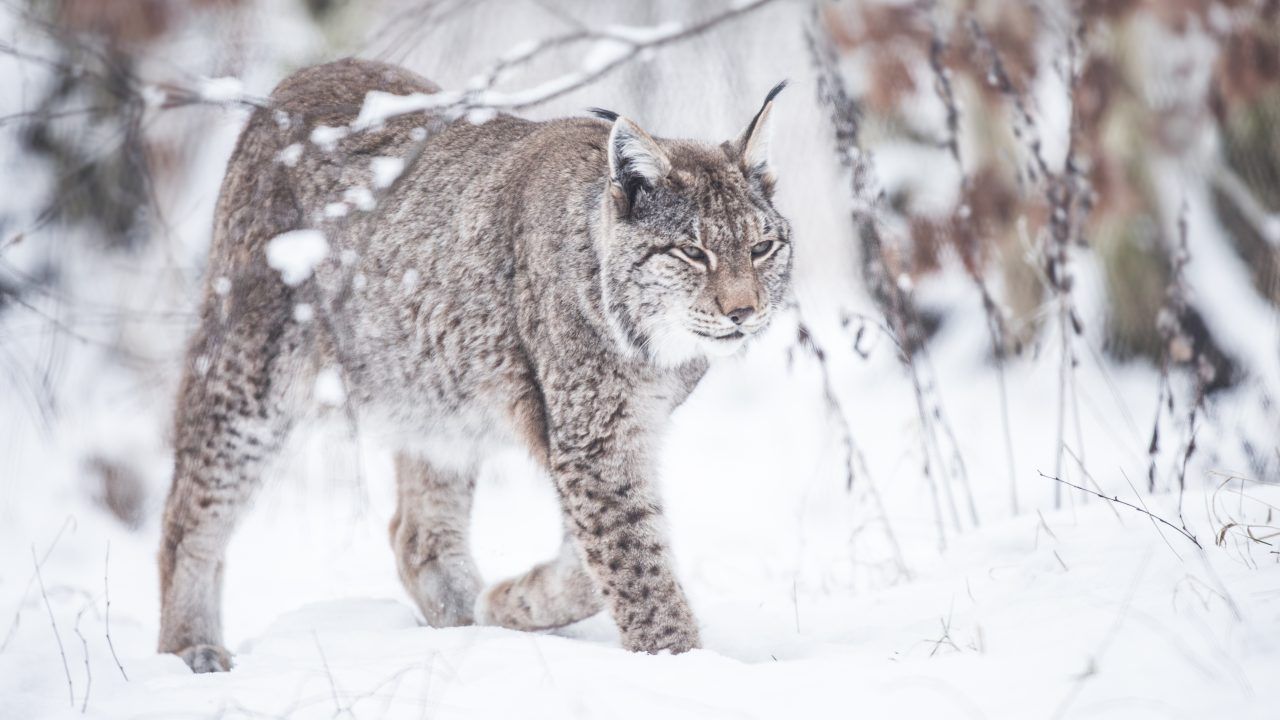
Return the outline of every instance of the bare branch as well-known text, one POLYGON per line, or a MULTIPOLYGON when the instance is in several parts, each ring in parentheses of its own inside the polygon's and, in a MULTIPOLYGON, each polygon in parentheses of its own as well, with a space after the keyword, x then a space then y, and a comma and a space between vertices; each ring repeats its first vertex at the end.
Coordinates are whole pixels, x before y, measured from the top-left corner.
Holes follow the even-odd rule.
POLYGON ((1108 501, 1120 504, 1145 514, 1157 521, 1175 530, 1189 540, 1199 548, 1204 548, 1195 537, 1188 531, 1141 507, 1120 499, 1116 496, 1108 496, 1090 489, 1071 483, 1060 478, 1037 471, 1042 478, 1053 480, 1067 486, 1108 501))

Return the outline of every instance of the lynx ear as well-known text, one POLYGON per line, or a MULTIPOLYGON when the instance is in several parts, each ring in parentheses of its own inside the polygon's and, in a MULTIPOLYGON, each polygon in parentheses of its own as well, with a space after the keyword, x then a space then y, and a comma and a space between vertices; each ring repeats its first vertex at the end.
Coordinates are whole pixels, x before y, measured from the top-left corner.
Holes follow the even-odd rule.
POLYGON ((616 116, 608 140, 607 149, 610 178, 610 193, 623 216, 628 215, 634 206, 638 193, 643 189, 650 189, 670 172, 671 165, 667 156, 654 139, 632 121, 624 117, 616 116))
POLYGON ((771 114, 774 100, 787 84, 785 80, 773 87, 767 95, 762 106, 750 123, 734 143, 743 171, 748 177, 759 181, 767 192, 772 190, 775 180, 769 159, 770 144, 772 127, 771 114))

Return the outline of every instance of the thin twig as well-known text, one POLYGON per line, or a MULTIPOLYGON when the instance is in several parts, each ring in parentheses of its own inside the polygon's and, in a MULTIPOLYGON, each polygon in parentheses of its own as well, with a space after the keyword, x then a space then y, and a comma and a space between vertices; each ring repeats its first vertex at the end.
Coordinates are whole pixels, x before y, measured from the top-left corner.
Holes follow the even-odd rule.
POLYGON ((1195 537, 1188 531, 1141 507, 1120 499, 1116 496, 1109 496, 1069 482, 1057 477, 1037 471, 1040 476, 1046 479, 1050 479, 1062 484, 1108 501, 1118 503, 1145 514, 1175 530, 1188 539, 1199 548, 1204 548, 1195 537))
POLYGON ((73 630, 82 643, 82 649, 84 660, 86 683, 81 708, 81 713, 86 714, 92 684, 92 677, 89 656, 89 649, 87 640, 80 630, 80 623, 84 614, 92 605, 87 605, 77 614, 75 623, 73 630))
MULTIPOLYGON (((855 459, 862 468, 865 485, 876 507, 896 565, 903 576, 908 578, 912 576, 893 528, 878 489, 854 440, 852 431, 842 406, 834 390, 827 361, 827 354, 802 320, 798 324, 796 345, 809 353, 818 363, 822 382, 824 402, 829 415, 835 422, 841 434, 845 472, 846 490, 852 490, 855 478, 854 467, 855 459)), ((878 325, 891 339, 893 333, 878 325)))
POLYGON ((67 683, 71 708, 75 708, 74 688, 66 654, 56 622, 55 616, 48 598, 40 569, 40 563, 37 559, 34 544, 31 548, 31 555, 39 588, 46 607, 62 662, 67 683))
MULTIPOLYGON (((1135 496, 1142 505, 1144 510, 1147 510, 1145 501, 1142 498, 1136 487, 1122 467, 1120 470, 1121 474, 1129 485, 1135 496)), ((1160 529, 1158 524, 1153 521, 1152 525, 1161 539, 1165 543, 1180 562, 1183 560, 1182 556, 1176 551, 1160 529)), ((1112 507, 1114 513, 1114 506, 1109 504, 1108 507, 1112 507)), ((1151 516, 1148 510, 1149 517, 1151 516)))
MULTIPOLYGON (((0 653, 4 652, 15 635, 20 623, 22 608, 31 589, 36 584, 37 574, 33 572, 21 597, 18 606, 5 637, 4 643, 0 643, 0 653)), ((75 523, 73 516, 67 516, 62 525, 47 549, 40 561, 41 566, 48 559, 68 527, 73 527, 75 523)))
POLYGON ((327 678, 335 708, 335 717, 345 712, 349 712, 349 709, 342 706, 339 699, 339 693, 336 681, 333 675, 322 647, 317 633, 313 630, 313 638, 327 678))
POLYGON ((110 630, 110 609, 111 603, 109 593, 109 573, 110 543, 108 540, 106 550, 106 555, 104 565, 104 591, 105 605, 104 620, 106 640, 112 656, 122 676, 127 683, 129 680, 127 674, 115 650, 110 630))

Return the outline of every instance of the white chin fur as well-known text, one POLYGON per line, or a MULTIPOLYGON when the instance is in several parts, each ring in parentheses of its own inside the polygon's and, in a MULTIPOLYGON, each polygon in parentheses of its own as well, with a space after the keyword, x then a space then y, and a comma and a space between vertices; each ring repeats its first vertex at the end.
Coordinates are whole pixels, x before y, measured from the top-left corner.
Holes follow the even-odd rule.
POLYGON ((715 358, 731 357, 739 353, 745 345, 746 340, 746 336, 731 340, 700 339, 699 345, 706 357, 715 358))
POLYGON ((649 354, 657 365, 667 367, 675 367, 693 360, 706 358, 711 359, 734 356, 739 353, 745 344, 747 337, 743 337, 731 340, 718 340, 698 335, 681 327, 668 327, 650 333, 649 354))

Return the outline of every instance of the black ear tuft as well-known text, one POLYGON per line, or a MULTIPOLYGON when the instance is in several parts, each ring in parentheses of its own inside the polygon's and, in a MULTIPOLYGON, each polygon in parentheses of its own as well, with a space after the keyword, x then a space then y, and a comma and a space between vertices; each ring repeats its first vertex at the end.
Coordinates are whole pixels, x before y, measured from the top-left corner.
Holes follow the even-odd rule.
POLYGON ((772 194, 774 185, 774 177, 770 162, 769 153, 772 123, 771 119, 773 102, 788 83, 784 80, 773 87, 768 93, 760 108, 742 133, 733 144, 743 172, 751 180, 757 183, 767 196, 772 194))
POLYGON ((774 100, 779 93, 788 85, 789 80, 784 79, 777 84, 770 90, 765 99, 764 104, 766 104, 774 100))
POLYGON ((587 112, 597 117, 610 122, 614 122, 618 119, 619 114, 613 111, 608 110, 596 107, 588 108, 587 112))
POLYGON ((760 109, 750 123, 742 137, 749 138, 754 134, 757 123, 764 111, 768 106, 780 93, 787 86, 789 81, 784 79, 775 85, 768 93, 760 109))

